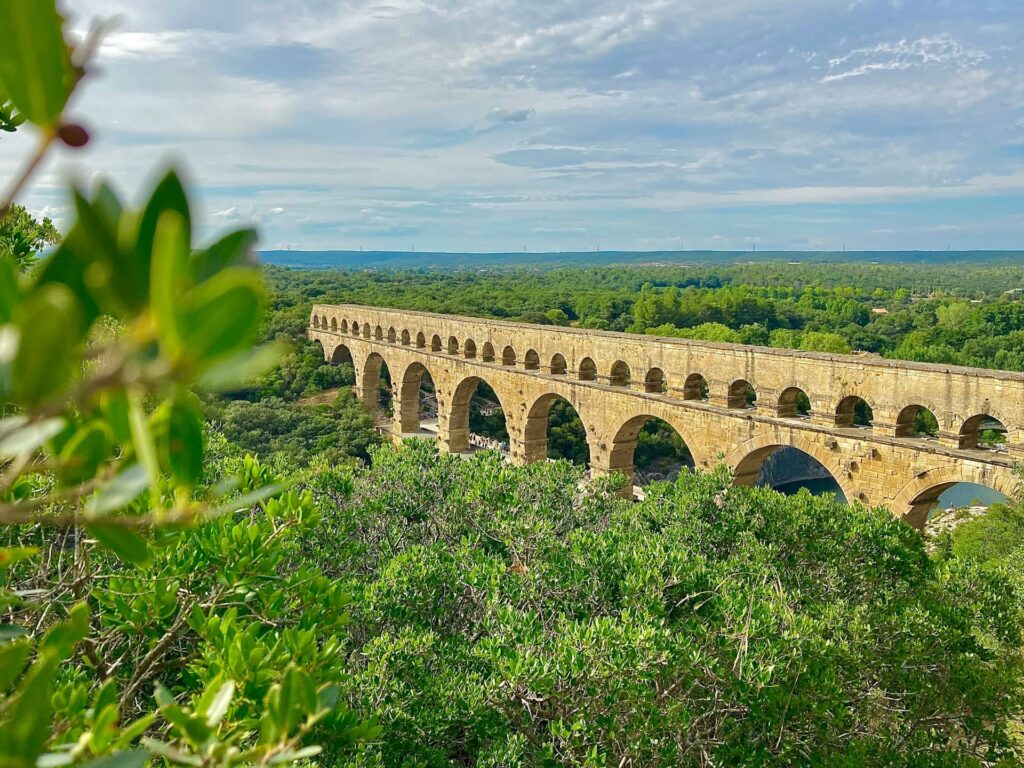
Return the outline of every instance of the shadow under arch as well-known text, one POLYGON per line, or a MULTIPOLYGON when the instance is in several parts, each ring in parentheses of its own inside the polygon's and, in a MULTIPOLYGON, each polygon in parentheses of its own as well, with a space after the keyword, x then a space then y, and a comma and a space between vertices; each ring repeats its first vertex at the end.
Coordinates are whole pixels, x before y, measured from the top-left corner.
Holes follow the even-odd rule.
POLYGON ((425 412, 428 418, 436 418, 437 412, 436 390, 433 377, 428 367, 419 361, 408 364, 398 380, 396 391, 398 402, 395 407, 399 421, 401 433, 414 433, 420 431, 422 418, 425 412))
POLYGON ((331 353, 330 364, 335 366, 347 363, 354 364, 354 359, 350 348, 344 344, 338 344, 331 353))
POLYGON ((725 462, 733 469, 734 484, 750 486, 768 483, 762 483, 761 471, 767 458, 780 449, 793 449, 813 459, 835 481, 847 503, 860 500, 848 474, 829 452, 823 448, 803 439, 797 439, 790 442, 781 442, 768 436, 749 439, 733 450, 725 462))
POLYGON ((893 514, 903 519, 915 528, 922 529, 927 521, 929 514, 936 506, 940 496, 952 486, 963 483, 988 487, 1008 498, 1014 497, 1020 489, 1020 482, 1010 468, 997 469, 987 465, 978 466, 963 465, 956 467, 950 467, 922 472, 902 488, 889 506, 893 514))
MULTIPOLYGON (((470 428, 470 423, 472 400, 481 384, 493 393, 505 425, 505 435, 507 440, 509 411, 507 405, 500 392, 484 377, 473 375, 464 379, 456 386, 452 396, 450 408, 448 413, 449 451, 453 453, 465 453, 470 451, 473 443, 479 439, 473 437, 470 428)), ((480 441, 481 447, 485 447, 487 439, 480 441)))
POLYGON ((528 409, 523 431, 525 460, 528 464, 550 458, 569 460, 576 464, 589 465, 593 454, 590 443, 590 433, 579 407, 563 396, 555 393, 546 393, 539 396, 528 409))

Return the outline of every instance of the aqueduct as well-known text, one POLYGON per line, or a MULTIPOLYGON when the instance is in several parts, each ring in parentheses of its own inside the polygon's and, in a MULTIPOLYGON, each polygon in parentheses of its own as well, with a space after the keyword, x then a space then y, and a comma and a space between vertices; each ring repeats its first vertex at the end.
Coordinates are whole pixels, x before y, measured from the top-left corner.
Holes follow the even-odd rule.
POLYGON ((632 474, 638 431, 649 418, 663 419, 683 437, 699 469, 728 463, 740 484, 756 483, 763 459, 777 447, 795 447, 819 461, 833 476, 848 499, 886 507, 919 528, 942 491, 958 482, 978 483, 1011 495, 1018 484, 1012 467, 1024 452, 1024 374, 1009 372, 887 360, 871 355, 837 355, 529 324, 352 305, 314 305, 308 335, 322 345, 327 361, 354 363, 357 394, 373 409, 384 363, 392 375, 394 411, 392 434, 411 437, 420 431, 419 381, 428 372, 437 392, 439 444, 443 451, 469 451, 469 401, 479 382, 486 382, 496 393, 506 418, 511 461, 524 464, 547 457, 547 419, 553 403, 560 398, 573 405, 585 426, 592 472, 632 474), (939 429, 926 438, 914 431, 921 412, 933 413, 939 429), (983 436, 994 426, 1006 437, 1002 445, 988 445, 983 436))

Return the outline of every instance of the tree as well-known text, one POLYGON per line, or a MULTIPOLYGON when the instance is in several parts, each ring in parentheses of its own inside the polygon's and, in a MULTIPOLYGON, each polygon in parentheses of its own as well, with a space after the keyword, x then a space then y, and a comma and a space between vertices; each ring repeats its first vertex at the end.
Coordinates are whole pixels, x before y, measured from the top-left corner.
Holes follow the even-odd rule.
POLYGON ((46 246, 58 244, 60 237, 59 233, 48 216, 40 221, 34 217, 21 205, 13 204, 5 216, 0 219, 0 258, 10 259, 22 272, 28 269, 38 260, 38 256, 46 246))

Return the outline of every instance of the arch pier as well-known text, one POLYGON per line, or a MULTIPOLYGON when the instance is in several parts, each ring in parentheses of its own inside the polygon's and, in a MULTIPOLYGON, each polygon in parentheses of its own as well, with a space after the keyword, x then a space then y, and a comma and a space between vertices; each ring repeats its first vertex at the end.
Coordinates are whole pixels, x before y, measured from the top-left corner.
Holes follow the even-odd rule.
POLYGON ((393 404, 389 430, 396 440, 409 435, 424 436, 420 383, 433 381, 438 443, 442 450, 464 452, 470 450, 469 403, 480 381, 491 387, 505 416, 510 460, 523 464, 547 458, 547 417, 554 402, 564 399, 583 422, 592 472, 632 474, 638 432, 650 418, 665 421, 684 441, 698 470, 728 463, 740 484, 754 482, 766 457, 779 448, 792 447, 810 456, 835 478, 848 500, 885 507, 919 528, 942 490, 957 482, 979 483, 1008 494, 1017 487, 1012 465, 1024 457, 1024 373, 885 360, 873 355, 837 355, 539 325, 350 305, 315 305, 307 334, 322 345, 326 361, 353 364, 357 395, 376 411, 382 366, 390 373, 393 404))

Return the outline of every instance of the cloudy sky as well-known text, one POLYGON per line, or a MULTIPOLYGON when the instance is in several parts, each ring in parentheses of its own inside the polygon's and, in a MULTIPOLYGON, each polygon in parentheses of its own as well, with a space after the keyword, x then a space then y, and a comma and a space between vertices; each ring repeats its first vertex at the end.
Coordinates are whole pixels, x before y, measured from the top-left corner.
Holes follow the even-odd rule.
MULTIPOLYGON (((387 0, 174 0, 66 0, 78 28, 90 17, 121 17, 101 56, 102 71, 75 106, 96 137, 88 153, 50 164, 26 202, 59 218, 66 204, 60 182, 72 174, 86 181, 101 168, 127 191, 137 190, 152 170, 171 160, 188 169, 208 230, 257 221, 264 247, 305 249, 546 250, 722 248, 848 249, 1024 247, 1024 19, 1019 0, 387 0)), ((10 167, 27 146, 26 137, 0 140, 0 167, 10 167)))

